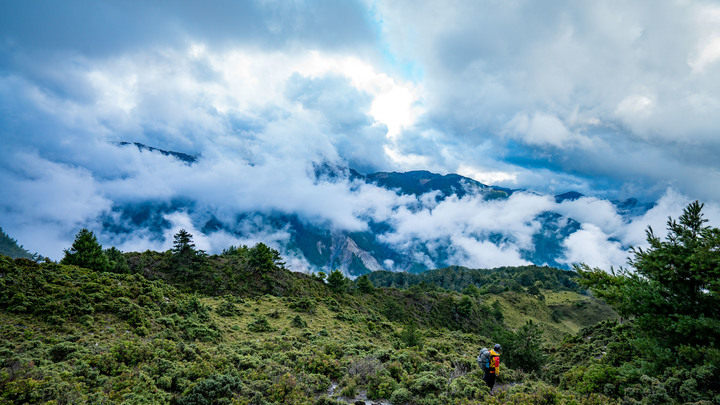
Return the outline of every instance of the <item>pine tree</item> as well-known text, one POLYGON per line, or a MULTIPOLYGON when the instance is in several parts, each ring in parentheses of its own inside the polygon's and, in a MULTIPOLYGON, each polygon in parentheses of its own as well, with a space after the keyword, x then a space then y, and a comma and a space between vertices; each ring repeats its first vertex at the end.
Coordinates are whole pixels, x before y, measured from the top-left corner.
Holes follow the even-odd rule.
POLYGON ((192 240, 192 236, 189 232, 184 229, 180 229, 177 234, 174 235, 174 242, 172 251, 174 256, 193 256, 196 254, 195 245, 192 240))
POLYGON ((368 293, 372 293, 374 290, 374 286, 372 282, 367 275, 362 275, 364 276, 359 277, 356 282, 357 284, 357 288, 362 292, 368 294, 368 293))
POLYGON ((499 340, 502 341, 504 360, 510 368, 521 368, 526 371, 536 371, 540 370, 546 361, 546 357, 542 349, 543 337, 542 339, 543 331, 539 325, 531 320, 527 320, 525 324, 516 331, 505 330, 500 335, 499 340))
POLYGON ((421 332, 414 321, 410 321, 410 322, 400 333, 400 339, 406 347, 417 347, 421 349, 423 346, 423 336, 421 332))
POLYGON ((108 271, 110 266, 109 260, 103 251, 102 247, 98 242, 93 232, 83 228, 76 236, 71 248, 64 250, 65 255, 60 264, 73 265, 99 271, 108 271))
POLYGON ((662 346, 670 347, 679 344, 720 344, 720 317, 717 311, 720 306, 720 229, 705 226, 702 211, 703 205, 696 201, 687 206, 677 222, 669 217, 667 238, 663 240, 655 236, 651 227, 647 231, 647 240, 650 246, 646 249, 639 248, 630 250, 634 257, 628 261, 635 271, 623 269, 609 273, 599 269, 591 269, 585 265, 576 266, 581 277, 581 284, 592 289, 596 294, 614 306, 622 316, 635 318, 637 324, 650 335, 655 336, 662 346))
POLYGON ((331 272, 327 279, 327 283, 329 287, 333 290, 337 292, 341 292, 345 290, 348 284, 348 280, 340 271, 336 269, 331 272))
POLYGON ((129 273, 130 271, 129 266, 125 257, 121 251, 114 247, 105 250, 104 252, 107 257, 109 261, 109 271, 116 273, 129 273))
POLYGON ((204 251, 196 249, 192 239, 192 235, 184 229, 180 229, 174 237, 173 249, 171 250, 175 273, 186 280, 196 278, 206 270, 205 266, 205 261, 206 255, 204 251))
POLYGON ((263 243, 259 243, 248 250, 248 263, 252 270, 262 273, 266 273, 269 272, 276 267, 284 268, 285 263, 281 262, 281 258, 278 251, 269 247, 263 243))

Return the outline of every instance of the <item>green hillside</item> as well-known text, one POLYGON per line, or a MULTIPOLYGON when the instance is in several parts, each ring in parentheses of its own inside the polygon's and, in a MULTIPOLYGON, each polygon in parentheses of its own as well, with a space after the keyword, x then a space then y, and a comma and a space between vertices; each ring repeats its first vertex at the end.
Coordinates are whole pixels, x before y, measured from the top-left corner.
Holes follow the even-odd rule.
POLYGON ((34 260, 42 258, 36 253, 32 253, 28 251, 14 239, 12 238, 3 231, 0 226, 0 254, 8 256, 12 258, 24 258, 34 260))
MULTIPOLYGON (((577 328, 564 326, 570 319, 551 320, 547 307, 535 296, 511 291, 474 297, 438 288, 361 288, 336 273, 327 279, 291 272, 276 265, 261 267, 251 253, 262 249, 240 249, 221 255, 201 258, 183 271, 172 252, 125 253, 128 273, 101 272, 68 265, 0 257, 0 357, 3 369, 0 379, 0 403, 94 403, 106 398, 115 403, 330 403, 329 390, 334 387, 333 396, 381 398, 418 403, 484 403, 490 398, 474 359, 480 347, 489 345, 509 332, 508 325, 519 324, 525 310, 529 318, 561 330, 577 328)), ((528 381, 528 370, 516 368, 500 375, 503 384, 528 381)), ((578 299, 601 305, 597 300, 565 290, 568 300, 578 299)))
POLYGON ((577 273, 530 267, 477 270, 450 268, 428 273, 431 283, 408 274, 377 274, 377 285, 367 275, 351 281, 335 270, 329 276, 294 273, 286 269, 278 253, 262 244, 228 248, 223 254, 210 256, 195 248, 188 232, 178 232, 173 249, 165 252, 122 253, 113 248, 102 250, 91 231, 82 230, 60 263, 42 263, 0 255, 0 404, 84 404, 107 403, 140 404, 343 404, 366 400, 397 404, 720 404, 720 320, 716 311, 720 304, 720 229, 704 227, 699 204, 691 204, 677 222, 670 219, 664 241, 648 232, 649 249, 633 251, 632 271, 607 272, 579 265, 577 273), (501 366, 495 390, 489 392, 476 361, 479 348, 501 342, 501 366), (613 310, 595 296, 613 304, 613 310), (381 286, 388 281, 396 287, 381 286))

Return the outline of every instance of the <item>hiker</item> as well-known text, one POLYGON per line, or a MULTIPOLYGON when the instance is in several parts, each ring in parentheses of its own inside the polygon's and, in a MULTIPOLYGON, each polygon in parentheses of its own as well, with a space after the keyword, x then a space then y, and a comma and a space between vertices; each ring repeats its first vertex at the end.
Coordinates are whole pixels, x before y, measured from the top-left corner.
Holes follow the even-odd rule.
POLYGON ((477 360, 480 364, 481 369, 484 371, 483 379, 490 389, 491 392, 494 386, 499 370, 499 354, 502 349, 500 344, 495 344, 493 349, 489 350, 486 348, 482 348, 478 357, 477 360))

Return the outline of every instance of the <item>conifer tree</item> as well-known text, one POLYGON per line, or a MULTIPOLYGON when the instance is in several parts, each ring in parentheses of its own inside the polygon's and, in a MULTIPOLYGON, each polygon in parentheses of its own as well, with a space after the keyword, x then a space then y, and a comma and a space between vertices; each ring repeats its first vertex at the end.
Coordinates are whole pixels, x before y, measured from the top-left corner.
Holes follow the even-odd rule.
POLYGON ((60 264, 73 265, 99 271, 107 271, 110 266, 109 261, 93 232, 83 228, 76 236, 71 248, 64 250, 65 255, 60 264))
POLYGON ((333 290, 337 292, 340 292, 345 290, 347 286, 348 282, 347 278, 337 269, 331 272, 327 279, 328 286, 333 290))
POLYGON ((367 275, 363 275, 357 279, 357 286, 360 291, 367 294, 368 293, 372 293, 374 290, 374 286, 372 282, 367 275))
POLYGON ((104 252, 107 257, 109 261, 109 271, 116 273, 129 273, 130 271, 129 266, 125 257, 121 251, 114 247, 105 250, 104 252))
POLYGON ((586 265, 576 266, 582 278, 581 283, 614 306, 622 316, 635 318, 637 324, 650 335, 655 336, 662 346, 670 347, 679 344, 720 344, 720 317, 717 312, 720 307, 720 229, 706 226, 702 211, 703 205, 696 201, 687 206, 677 222, 670 217, 667 223, 668 234, 665 240, 656 237, 651 227, 647 231, 648 249, 631 249, 634 256, 628 262, 636 271, 622 269, 609 273, 599 269, 591 269, 586 265))
POLYGON ((196 252, 195 245, 192 240, 192 236, 189 232, 184 229, 180 229, 177 234, 174 235, 174 242, 172 251, 174 256, 194 256, 196 252))
MULTIPOLYGON (((196 278, 206 270, 205 266, 205 261, 206 255, 204 251, 196 249, 192 239, 192 235, 186 229, 181 229, 174 236, 174 240, 173 249, 171 250, 175 273, 180 276, 185 280, 196 278)), ((197 280, 195 281, 202 282, 197 280)))
POLYGON ((281 258, 278 251, 269 247, 263 243, 259 243, 248 250, 248 264, 253 270, 262 273, 267 273, 277 266, 277 267, 284 268, 285 263, 281 262, 281 258))

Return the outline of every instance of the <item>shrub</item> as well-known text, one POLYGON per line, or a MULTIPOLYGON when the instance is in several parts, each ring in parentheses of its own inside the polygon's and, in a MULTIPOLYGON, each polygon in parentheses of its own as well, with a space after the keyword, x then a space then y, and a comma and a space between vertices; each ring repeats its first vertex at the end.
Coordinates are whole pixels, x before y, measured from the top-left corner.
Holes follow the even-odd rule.
POLYGON ((255 320, 248 325, 248 329, 252 332, 270 332, 274 330, 265 317, 260 314, 255 320))
POLYGON ((366 358, 356 359, 351 362, 348 368, 348 375, 356 380, 363 385, 367 384, 372 377, 382 373, 385 369, 382 363, 376 357, 368 357, 366 358))
POLYGON ((188 340, 213 341, 219 338, 221 334, 214 325, 203 322, 194 317, 184 318, 180 323, 179 328, 184 334, 184 337, 188 340))
POLYGON ((51 359, 55 362, 59 362, 65 360, 68 356, 76 351, 80 348, 76 343, 70 342, 62 342, 52 346, 48 349, 48 353, 51 359))
POLYGON ((390 397, 390 403, 400 405, 406 404, 411 402, 412 396, 411 392, 407 388, 401 387, 394 390, 390 397))
POLYGON ((326 392, 330 388, 331 384, 331 380, 325 375, 319 374, 309 373, 311 374, 302 374, 301 377, 302 382, 313 389, 315 393, 316 392, 326 392))
POLYGON ((414 322, 409 323, 400 334, 400 339, 403 344, 407 347, 415 347, 422 348, 423 344, 423 339, 421 331, 417 327, 414 322))
POLYGON ((125 364, 129 366, 134 366, 153 357, 154 355, 148 346, 142 344, 136 341, 121 341, 111 349, 111 353, 112 357, 116 362, 125 364))
POLYGON ((478 399, 482 398, 488 394, 489 390, 485 382, 478 378, 472 378, 471 375, 466 375, 452 380, 448 389, 451 396, 458 398, 478 399))
POLYGON ((216 307, 216 311, 220 316, 227 317, 232 317, 240 314, 241 312, 237 306, 233 303, 226 300, 216 307))
POLYGON ((268 398, 276 403, 288 404, 301 403, 307 400, 302 384, 299 384, 295 377, 288 372, 277 378, 268 391, 268 398))
POLYGON ((83 326, 90 327, 92 326, 94 322, 94 318, 90 315, 84 315, 79 319, 79 323, 83 325, 83 326))
POLYGON ((342 367, 338 361, 323 353, 318 353, 303 361, 299 360, 300 364, 304 363, 304 368, 307 372, 324 375, 330 378, 336 379, 341 377, 343 373, 342 367))
POLYGON ((393 321, 403 321, 407 316, 404 308, 400 305, 394 300, 390 300, 386 302, 386 303, 382 311, 385 316, 386 316, 388 320, 393 321))
POLYGON ((255 356, 251 355, 245 355, 239 357, 236 361, 236 367, 240 370, 252 370, 256 369, 260 367, 262 363, 261 359, 255 356))
POLYGON ((630 387, 626 388, 624 393, 627 397, 634 398, 643 403, 653 404, 668 403, 670 402, 670 398, 664 385, 656 378, 650 377, 644 374, 640 379, 640 384, 636 384, 630 387))
POLYGON ((431 371, 425 371, 420 373, 419 373, 412 383, 410 389, 419 396, 426 396, 429 394, 441 392, 445 384, 445 379, 431 371))
POLYGON ((351 398, 356 396, 358 391, 357 382, 353 379, 348 379, 344 382, 342 390, 340 391, 340 395, 347 398, 351 398))
POLYGON ((292 326, 298 328, 303 328, 307 327, 307 324, 300 315, 296 315, 293 319, 291 323, 292 326))
POLYGON ((382 373, 376 375, 372 377, 366 386, 367 390, 367 395, 369 399, 389 398, 392 394, 398 385, 396 381, 390 377, 387 373, 382 373))
POLYGON ((315 300, 309 297, 302 297, 292 301, 288 306, 291 309, 301 312, 305 312, 311 314, 315 312, 316 306, 317 304, 315 300))
POLYGON ((198 319, 202 321, 207 321, 210 319, 209 308, 202 304, 197 296, 193 295, 186 299, 180 301, 177 305, 176 312, 181 315, 188 316, 194 316, 198 319))
POLYGON ((231 375, 217 375, 200 381, 183 397, 177 401, 178 405, 205 404, 230 404, 233 397, 242 390, 243 386, 242 382, 238 377, 231 375))

